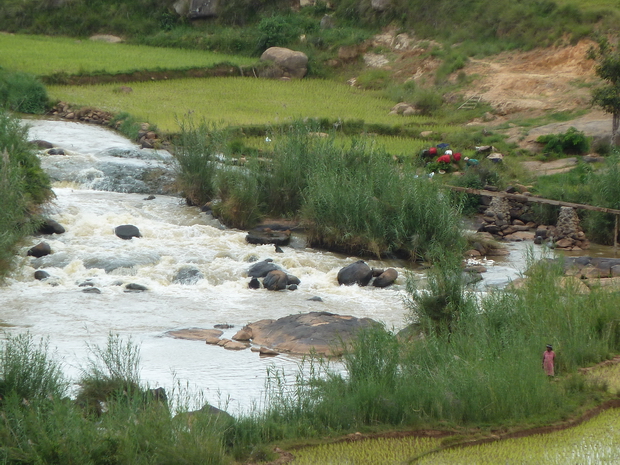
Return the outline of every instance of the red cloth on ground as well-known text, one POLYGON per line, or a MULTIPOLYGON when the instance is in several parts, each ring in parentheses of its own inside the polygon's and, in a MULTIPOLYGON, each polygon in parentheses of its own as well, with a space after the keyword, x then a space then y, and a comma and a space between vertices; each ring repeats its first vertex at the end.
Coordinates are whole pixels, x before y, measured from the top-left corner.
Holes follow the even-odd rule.
POLYGON ((443 155, 437 158, 437 162, 439 162, 450 163, 451 161, 450 155, 443 155))
POLYGON ((455 161, 457 162, 461 160, 461 153, 458 152, 453 155, 454 162, 455 161))
POLYGON ((554 376, 554 363, 555 355, 554 351, 545 351, 543 354, 543 367, 544 369, 546 374, 550 376, 554 376))
POLYGON ((436 147, 432 147, 429 149, 429 153, 432 155, 436 155, 437 154, 437 150, 436 147))

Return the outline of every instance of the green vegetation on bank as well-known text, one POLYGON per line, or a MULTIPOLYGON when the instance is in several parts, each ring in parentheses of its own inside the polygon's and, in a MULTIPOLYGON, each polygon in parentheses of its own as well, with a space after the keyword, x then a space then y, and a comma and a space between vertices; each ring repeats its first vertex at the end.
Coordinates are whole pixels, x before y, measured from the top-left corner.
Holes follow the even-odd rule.
POLYGON ((0 278, 7 273, 14 258, 15 247, 22 238, 33 231, 36 223, 31 216, 37 206, 51 198, 52 194, 48 178, 41 168, 32 145, 27 142, 27 130, 21 126, 18 120, 10 115, 7 111, 0 108, 0 197, 2 204, 0 211, 0 278))
MULTIPOLYGON (((139 378, 140 348, 111 334, 105 347, 88 346, 89 359, 78 380, 76 401, 66 397, 68 382, 62 375, 61 365, 44 341, 38 342, 28 335, 6 337, 0 348, 1 395, 0 452, 6 463, 41 463, 144 464, 156 462, 229 464, 235 461, 273 460, 272 445, 308 442, 355 432, 379 432, 388 429, 441 429, 455 436, 441 441, 409 440, 409 455, 396 444, 392 455, 402 461, 474 435, 483 436, 499 426, 509 430, 558 422, 611 397, 604 382, 578 373, 578 368, 604 360, 620 350, 620 294, 599 289, 583 295, 567 281, 558 280, 562 265, 544 261, 531 265, 526 286, 519 290, 497 290, 477 300, 464 287, 456 318, 439 322, 421 311, 414 298, 411 302, 412 337, 398 336, 378 325, 360 333, 337 367, 325 360, 309 358, 312 368, 300 372, 293 385, 277 372, 270 372, 266 408, 233 417, 207 409, 189 414, 190 405, 206 405, 199 393, 192 395, 180 388, 168 393, 169 400, 142 385, 139 378), (541 353, 549 342, 557 353, 556 378, 550 381, 541 367, 541 353)), ((360 448, 364 456, 378 452, 383 445, 371 442, 360 448)), ((481 448, 512 453, 511 441, 481 448)), ((476 450, 459 449, 446 456, 465 457, 476 450)), ((559 437, 577 437, 582 429, 559 432, 559 437)), ((431 296, 440 297, 443 291, 440 286, 429 290, 431 296)), ((541 443, 535 437, 525 441, 527 445, 541 443)), ((542 442, 551 441, 555 436, 544 436, 542 442)), ((331 452, 317 450, 319 457, 331 452)))
MULTIPOLYGON (((616 209, 620 209, 620 157, 617 150, 613 150, 611 155, 606 158, 602 166, 595 166, 582 162, 568 172, 545 176, 539 176, 533 188, 533 192, 545 198, 592 205, 616 209)), ((613 244, 614 216, 610 214, 590 211, 578 211, 582 224, 588 238, 594 242, 602 244, 613 244)), ((551 224, 557 223, 558 208, 546 205, 534 207, 540 223, 551 224)))

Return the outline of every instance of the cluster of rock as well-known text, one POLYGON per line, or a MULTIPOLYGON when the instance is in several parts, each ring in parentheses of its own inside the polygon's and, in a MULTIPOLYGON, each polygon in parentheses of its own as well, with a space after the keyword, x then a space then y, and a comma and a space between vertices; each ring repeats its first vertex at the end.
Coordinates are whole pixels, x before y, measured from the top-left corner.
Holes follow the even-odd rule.
POLYGON ((358 318, 346 315, 339 315, 328 312, 312 312, 304 314, 296 314, 277 319, 266 319, 255 322, 243 327, 230 338, 222 338, 223 331, 216 329, 207 329, 191 328, 166 332, 168 336, 185 339, 198 340, 203 340, 210 345, 217 345, 229 350, 243 350, 248 348, 262 355, 273 356, 283 352, 295 354, 307 354, 314 353, 328 355, 338 355, 356 335, 359 330, 379 324, 370 318, 358 318))
POLYGON ((274 291, 287 289, 290 290, 296 290, 300 282, 299 278, 285 272, 280 266, 273 263, 273 259, 269 258, 256 263, 249 268, 247 274, 251 279, 248 285, 251 289, 259 289, 263 287, 268 290, 274 291), (262 280, 262 285, 259 279, 260 277, 262 280))
POLYGON ((614 258, 594 257, 583 256, 579 257, 564 257, 564 271, 567 276, 574 276, 582 279, 603 278, 616 278, 620 277, 620 258, 614 258))
MULTIPOLYGON (((578 215, 572 207, 561 207, 557 225, 540 225, 532 221, 533 216, 530 205, 526 196, 516 196, 512 198, 481 196, 483 214, 482 223, 478 230, 492 234, 494 237, 509 241, 533 240, 537 244, 546 243, 553 247, 577 251, 589 248, 589 243, 580 225, 578 215)), ((510 188, 507 193, 515 193, 514 189, 510 188)))
POLYGON ((113 117, 112 113, 100 110, 89 108, 72 108, 67 102, 59 102, 48 112, 52 115, 60 118, 94 124, 109 126, 113 117))
MULTIPOLYGON (((54 253, 49 243, 43 241, 38 244, 30 248, 27 252, 27 256, 34 257, 32 265, 35 267, 41 266, 38 260, 54 253)), ((36 233, 41 235, 64 234, 66 231, 64 227, 54 220, 45 217, 36 233)), ((120 225, 115 228, 114 232, 116 236, 124 240, 130 240, 134 237, 143 237, 137 227, 133 225, 120 225)), ((100 294, 101 290, 97 288, 93 280, 90 278, 78 284, 83 293, 92 294, 100 294)), ((119 286, 125 284, 125 292, 141 292, 149 290, 146 286, 136 283, 128 283, 126 284, 121 281, 117 281, 112 285, 119 286)), ((34 274, 35 279, 41 281, 48 281, 53 285, 59 284, 52 280, 50 273, 41 269, 37 269, 34 274)), ((88 263, 84 264, 88 267, 88 263)))
MULTIPOLYGON (((121 119, 112 124, 114 116, 112 113, 92 108, 72 108, 67 102, 58 102, 48 113, 62 119, 106 126, 111 127, 116 130, 124 123, 121 119)), ((154 148, 161 147, 163 143, 157 133, 153 131, 149 123, 141 123, 137 141, 142 148, 154 148)), ((130 87, 123 86, 119 89, 124 92, 132 92, 130 87)), ((45 141, 35 141, 39 143, 45 141)), ((51 148, 49 147, 40 147, 41 148, 51 148)))
POLYGON ((356 284, 360 286, 367 286, 373 278, 372 285, 376 287, 384 288, 390 286, 398 277, 398 272, 393 268, 389 268, 385 270, 370 268, 362 259, 343 268, 338 273, 337 278, 339 285, 352 285, 356 284))
POLYGON ((405 116, 411 116, 420 114, 421 110, 417 108, 413 105, 405 102, 401 102, 394 105, 388 114, 395 114, 405 116))

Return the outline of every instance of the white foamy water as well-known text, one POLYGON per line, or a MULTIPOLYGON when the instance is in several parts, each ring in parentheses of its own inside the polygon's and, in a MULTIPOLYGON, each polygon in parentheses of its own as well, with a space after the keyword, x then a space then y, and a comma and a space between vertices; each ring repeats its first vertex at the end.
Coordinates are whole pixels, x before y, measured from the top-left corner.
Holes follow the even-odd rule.
MULTIPOLYGON (((372 318, 396 329, 404 327, 407 310, 402 300, 405 283, 405 264, 397 262, 367 261, 372 268, 396 267, 401 274, 393 287, 386 289, 338 285, 336 277, 339 270, 358 259, 305 248, 301 237, 295 237, 291 247, 283 247, 285 253, 275 254, 273 246, 258 246, 245 243, 245 232, 222 228, 219 223, 177 197, 158 195, 152 200, 145 200, 145 195, 91 190, 72 183, 72 187, 55 187, 56 199, 49 207, 48 215, 66 227, 66 234, 29 238, 20 251, 21 265, 0 289, 0 319, 9 333, 27 332, 48 338, 66 364, 67 373, 76 379, 87 356, 86 343, 103 346, 109 333, 119 334, 125 339, 131 337, 141 348, 142 379, 152 387, 164 386, 169 391, 177 378, 204 392, 208 401, 215 405, 227 400, 229 412, 240 412, 261 404, 268 366, 282 371, 293 381, 301 358, 283 355, 273 358, 263 358, 249 350, 231 351, 199 342, 168 337, 166 331, 184 328, 209 328, 222 323, 235 325, 222 336, 230 337, 245 324, 265 318, 280 318, 291 314, 321 311, 372 318), (302 281, 297 291, 248 290, 246 272, 253 260, 269 258, 302 281), (205 278, 192 285, 174 284, 173 279, 179 268, 190 265, 197 268, 205 278), (122 224, 136 224, 144 237, 124 241, 114 235, 114 228, 122 224), (42 240, 49 243, 54 253, 39 259, 26 257, 27 250, 42 240), (126 283, 137 283, 148 287, 148 292, 125 293, 126 283), (32 278, 36 269, 43 269, 52 276, 40 282, 32 278), (100 289, 101 294, 83 293, 85 281, 100 289), (323 302, 308 300, 320 296, 323 302)), ((38 121, 30 139, 45 139, 63 148, 70 147, 72 153, 57 161, 66 164, 73 157, 87 158, 93 152, 110 148, 136 148, 130 142, 102 128, 79 124, 38 121)), ((496 261, 489 269, 484 284, 501 285, 517 277, 523 262, 524 244, 513 244, 510 258, 496 261)))

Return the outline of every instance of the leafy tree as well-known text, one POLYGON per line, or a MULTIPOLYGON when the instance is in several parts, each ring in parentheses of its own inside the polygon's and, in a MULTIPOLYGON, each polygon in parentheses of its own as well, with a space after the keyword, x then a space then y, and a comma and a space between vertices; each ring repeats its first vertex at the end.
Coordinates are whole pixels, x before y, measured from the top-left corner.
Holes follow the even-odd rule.
POLYGON ((592 47, 588 53, 588 58, 596 60, 597 62, 595 69, 598 76, 604 80, 606 84, 592 91, 592 102, 602 108, 607 112, 612 114, 612 123, 611 146, 615 145, 616 136, 620 125, 620 52, 617 45, 613 45, 605 38, 599 40, 598 49, 592 47))

